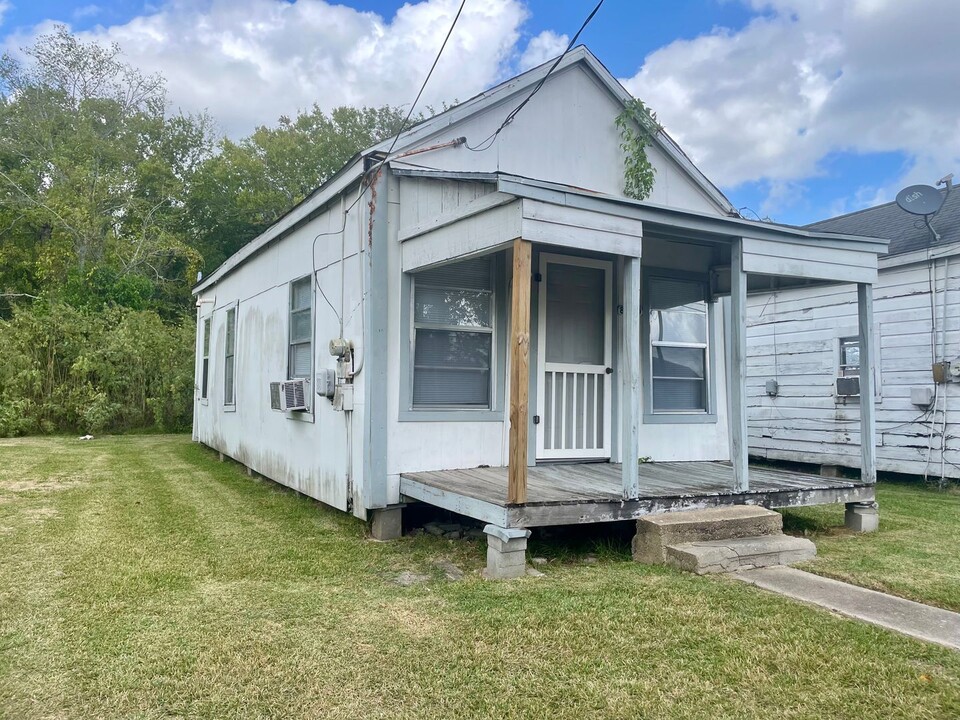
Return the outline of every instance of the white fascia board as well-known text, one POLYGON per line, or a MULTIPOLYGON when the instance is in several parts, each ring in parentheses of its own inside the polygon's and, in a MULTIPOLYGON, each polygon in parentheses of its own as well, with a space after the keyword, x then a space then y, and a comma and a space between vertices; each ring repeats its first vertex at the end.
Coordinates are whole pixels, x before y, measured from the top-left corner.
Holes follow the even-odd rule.
POLYGON ((264 248, 280 238, 336 198, 349 187, 359 181, 363 174, 364 157, 360 156, 352 165, 347 166, 311 196, 307 198, 284 215, 277 222, 244 246, 226 260, 208 276, 204 278, 192 288, 192 294, 196 295, 226 276, 264 248))

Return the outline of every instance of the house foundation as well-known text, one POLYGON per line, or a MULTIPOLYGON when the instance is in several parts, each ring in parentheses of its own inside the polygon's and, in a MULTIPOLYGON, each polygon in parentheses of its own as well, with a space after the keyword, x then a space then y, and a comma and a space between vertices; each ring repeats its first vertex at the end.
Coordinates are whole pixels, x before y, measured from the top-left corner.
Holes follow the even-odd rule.
POLYGON ((371 524, 370 528, 371 536, 376 540, 383 541, 387 541, 399 539, 402 535, 402 506, 395 506, 382 509, 375 509, 371 511, 371 524))
POLYGON ((845 526, 852 531, 860 533, 874 532, 878 530, 879 524, 879 512, 877 502, 856 502, 846 504, 845 517, 845 526))
POLYGON ((526 559, 527 541, 531 534, 529 530, 522 528, 505 528, 489 524, 484 527, 484 532, 487 536, 488 547, 487 554, 487 566, 484 572, 484 578, 494 580, 512 579, 524 576, 526 572, 526 559))

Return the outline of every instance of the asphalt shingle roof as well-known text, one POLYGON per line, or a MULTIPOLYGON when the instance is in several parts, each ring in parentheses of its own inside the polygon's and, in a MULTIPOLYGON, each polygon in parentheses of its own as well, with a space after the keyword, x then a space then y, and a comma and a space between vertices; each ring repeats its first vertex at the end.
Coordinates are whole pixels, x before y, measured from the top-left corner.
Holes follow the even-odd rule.
MULTIPOLYGON (((951 191, 938 214, 931 218, 931 226, 941 235, 941 240, 936 242, 924 223, 923 217, 907 213, 894 202, 820 221, 807 225, 807 229, 891 239, 888 256, 960 241, 960 185, 951 191)), ((941 189, 942 195, 947 189, 941 189)))

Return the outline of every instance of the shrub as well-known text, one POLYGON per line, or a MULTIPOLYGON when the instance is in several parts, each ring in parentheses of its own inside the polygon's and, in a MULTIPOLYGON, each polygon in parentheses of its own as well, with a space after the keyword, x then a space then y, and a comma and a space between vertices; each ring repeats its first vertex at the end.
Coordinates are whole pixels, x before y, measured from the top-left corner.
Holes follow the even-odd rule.
POLYGON ((193 389, 194 321, 188 316, 166 324, 153 312, 114 307, 98 311, 78 309, 62 303, 39 302, 30 307, 19 307, 8 322, 0 320, 0 436, 34 433, 121 431, 135 429, 179 430, 190 426, 193 389))

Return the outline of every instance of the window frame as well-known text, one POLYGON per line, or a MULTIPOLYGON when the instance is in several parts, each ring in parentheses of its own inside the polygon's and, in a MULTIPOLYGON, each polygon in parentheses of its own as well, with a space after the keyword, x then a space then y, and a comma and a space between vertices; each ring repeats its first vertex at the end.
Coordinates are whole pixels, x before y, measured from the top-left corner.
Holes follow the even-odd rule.
MULTIPOLYGON (((502 253, 489 256, 490 274, 490 289, 482 292, 488 292, 490 300, 490 327, 464 326, 447 326, 437 323, 416 322, 416 279, 417 271, 404 273, 401 288, 402 297, 401 322, 407 333, 407 340, 401 344, 401 369, 400 402, 398 419, 402 421, 451 422, 500 422, 504 420, 503 401, 504 382, 503 371, 505 350, 504 343, 504 303, 502 297, 504 284, 502 280, 504 269, 502 253), (467 405, 414 405, 416 338, 418 329, 476 333, 481 332, 490 335, 489 400, 487 406, 467 405)), ((429 287, 445 288, 459 290, 473 290, 427 283, 429 287)))
POLYGON ((201 350, 201 373, 199 393, 199 399, 202 405, 207 405, 209 402, 210 378, 211 365, 210 360, 211 334, 212 326, 212 313, 202 319, 201 350))
POLYGON ((236 354, 238 322, 238 303, 235 303, 227 308, 224 326, 225 330, 224 343, 224 384, 223 405, 226 412, 235 411, 237 403, 236 390, 237 385, 236 380, 237 375, 236 354), (228 386, 228 366, 230 370, 230 383, 228 386), (231 346, 231 319, 233 324, 231 346), (231 392, 228 400, 228 390, 231 392))
MULTIPOLYGON (((882 375, 881 348, 882 326, 878 322, 872 329, 874 354, 873 359, 873 377, 874 385, 873 391, 874 402, 882 402, 882 375)), ((855 326, 839 327, 834 342, 833 355, 836 378, 843 377, 851 377, 854 375, 843 375, 842 350, 844 341, 856 340, 859 346, 859 327, 855 326)), ((845 404, 852 400, 859 400, 860 395, 843 396, 836 393, 836 386, 834 382, 834 399, 837 404, 845 404)), ((858 372, 856 376, 859 377, 859 363, 858 372)))
MULTIPOLYGON (((489 302, 489 327, 477 325, 448 325, 416 320, 416 305, 417 281, 415 274, 411 279, 412 327, 411 362, 411 388, 415 389, 417 365, 416 355, 417 334, 419 330, 446 333, 456 333, 489 335, 490 348, 489 353, 489 366, 485 368, 488 376, 487 389, 487 401, 486 405, 456 404, 432 405, 416 405, 415 394, 411 394, 411 409, 431 411, 488 411, 492 409, 494 392, 493 385, 494 376, 495 322, 496 305, 493 263, 489 262, 490 290, 477 290, 473 288, 462 288, 449 285, 438 285, 427 283, 421 283, 421 287, 427 287, 439 290, 447 290, 473 292, 487 295, 489 302)), ((431 367, 421 366, 422 369, 440 369, 431 367)), ((483 372, 484 368, 476 368, 476 372, 483 372)), ((463 368, 470 371, 474 368, 463 368)))
POLYGON ((291 280, 289 284, 288 301, 287 343, 286 374, 286 380, 305 379, 312 383, 313 379, 315 356, 315 319, 314 315, 315 301, 315 289, 311 274, 291 280), (293 347, 304 345, 309 345, 310 371, 304 379, 294 373, 294 358, 293 347), (310 340, 293 342, 294 313, 304 313, 305 310, 309 313, 310 340), (309 307, 299 308, 294 308, 295 287, 304 282, 308 284, 310 291, 308 295, 310 302, 309 307))
POLYGON ((711 294, 711 288, 708 275, 661 268, 644 268, 642 275, 642 293, 641 326, 643 390, 643 420, 645 424, 683 424, 714 423, 718 421, 715 372, 716 344, 715 332, 716 324, 716 303, 711 294), (652 305, 652 287, 657 280, 698 284, 701 288, 705 305, 706 341, 702 343, 659 341, 656 346, 651 336, 650 314, 652 305), (668 347, 702 349, 704 353, 704 396, 706 408, 702 410, 655 410, 653 404, 654 391, 653 354, 654 347, 668 347))

